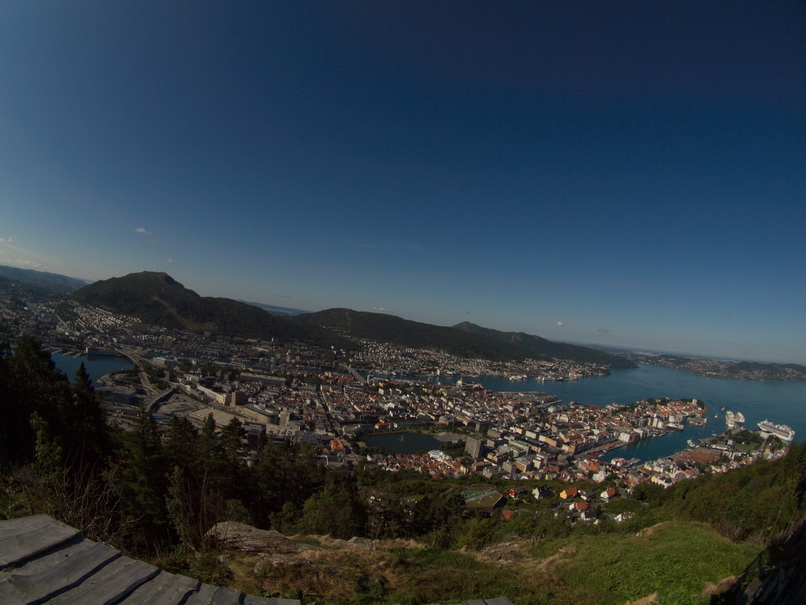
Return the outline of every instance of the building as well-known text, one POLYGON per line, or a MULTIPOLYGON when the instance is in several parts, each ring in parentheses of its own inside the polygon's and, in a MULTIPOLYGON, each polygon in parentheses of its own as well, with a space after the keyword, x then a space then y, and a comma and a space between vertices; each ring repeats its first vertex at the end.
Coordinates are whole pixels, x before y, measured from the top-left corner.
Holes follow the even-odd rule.
POLYGON ((467 437, 465 444, 465 450, 472 458, 477 459, 481 457, 482 452, 483 442, 481 439, 473 437, 467 437))

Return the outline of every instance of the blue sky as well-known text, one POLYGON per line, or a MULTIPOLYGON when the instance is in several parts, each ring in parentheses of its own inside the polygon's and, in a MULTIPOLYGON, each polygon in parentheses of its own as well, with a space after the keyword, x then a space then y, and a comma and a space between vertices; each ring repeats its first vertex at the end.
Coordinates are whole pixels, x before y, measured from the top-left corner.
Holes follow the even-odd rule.
POLYGON ((97 280, 143 270, 165 271, 199 293, 311 310, 340 306, 385 312, 446 326, 463 321, 560 340, 806 364, 806 243, 806 3, 797 0, 774 2, 308 2, 136 2, 11 0, 0 3, 0 262, 97 280))

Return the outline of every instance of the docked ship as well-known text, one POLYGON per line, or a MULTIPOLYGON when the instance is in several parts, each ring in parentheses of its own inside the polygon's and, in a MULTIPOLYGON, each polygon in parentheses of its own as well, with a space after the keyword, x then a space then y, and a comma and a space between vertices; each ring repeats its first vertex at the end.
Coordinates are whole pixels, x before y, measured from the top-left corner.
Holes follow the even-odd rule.
POLYGON ((110 348, 92 347, 86 347, 84 353, 85 355, 90 356, 117 356, 117 354, 114 350, 110 348))
POLYGON ((777 437, 785 442, 789 442, 793 441, 795 435, 795 431, 787 425, 773 423, 767 420, 764 420, 758 423, 758 427, 765 436, 772 435, 777 437))
POLYGON ((727 411, 725 414, 726 425, 728 430, 742 428, 744 424, 745 420, 744 415, 740 412, 735 413, 731 411, 727 411))

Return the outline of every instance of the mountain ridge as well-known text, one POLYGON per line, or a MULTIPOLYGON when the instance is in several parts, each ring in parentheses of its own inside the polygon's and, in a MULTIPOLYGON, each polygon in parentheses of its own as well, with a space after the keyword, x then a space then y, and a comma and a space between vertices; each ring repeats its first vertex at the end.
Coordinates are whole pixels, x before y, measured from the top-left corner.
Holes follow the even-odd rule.
POLYGON ((330 332, 289 322, 286 318, 275 317, 263 309, 227 298, 203 297, 184 286, 166 273, 146 271, 92 283, 71 294, 70 298, 84 304, 90 304, 110 311, 134 316, 145 322, 171 329, 206 330, 225 333, 231 336, 273 338, 316 342, 323 345, 350 347, 349 341, 330 332))
POLYGON ((519 360, 527 358, 542 360, 564 359, 574 361, 595 363, 611 367, 630 368, 638 367, 625 358, 582 346, 559 343, 521 332, 506 333, 465 322, 451 326, 439 326, 414 321, 383 313, 362 312, 341 308, 335 308, 313 313, 295 316, 294 321, 305 322, 348 333, 354 337, 395 342, 400 345, 415 348, 438 348, 463 357, 484 357, 495 360, 519 360))
POLYGON ((242 337, 274 337, 282 339, 308 341, 354 349, 353 344, 338 333, 358 338, 392 343, 409 348, 436 348, 461 357, 489 359, 495 361, 522 360, 528 358, 540 360, 564 359, 579 362, 587 362, 612 367, 636 367, 626 359, 586 347, 555 342, 521 332, 506 333, 464 322, 453 326, 439 326, 382 313, 364 312, 338 308, 286 317, 277 317, 254 305, 227 298, 200 296, 164 272, 144 271, 89 284, 70 294, 71 299, 119 313, 135 316, 145 322, 171 329, 184 329, 219 332, 242 337))
POLYGON ((466 321, 451 326, 455 329, 484 336, 507 343, 535 354, 557 358, 601 364, 612 367, 633 369, 638 366, 625 357, 605 352, 594 348, 552 341, 536 335, 532 335, 522 332, 505 332, 483 327, 466 321))

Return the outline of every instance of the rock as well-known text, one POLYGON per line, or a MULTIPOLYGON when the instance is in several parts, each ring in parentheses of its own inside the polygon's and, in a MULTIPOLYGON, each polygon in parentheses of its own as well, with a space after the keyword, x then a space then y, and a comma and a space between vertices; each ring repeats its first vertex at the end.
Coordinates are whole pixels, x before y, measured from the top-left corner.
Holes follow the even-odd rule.
POLYGON ((222 547, 245 552, 282 553, 296 553, 314 550, 320 551, 325 549, 315 546, 297 543, 274 530, 262 530, 243 523, 229 521, 216 524, 208 531, 208 535, 215 536, 221 541, 222 547))
POLYGON ((706 583, 705 589, 701 592, 701 596, 707 596, 723 594, 733 587, 738 578, 735 576, 730 576, 721 580, 716 584, 710 582, 706 583))

